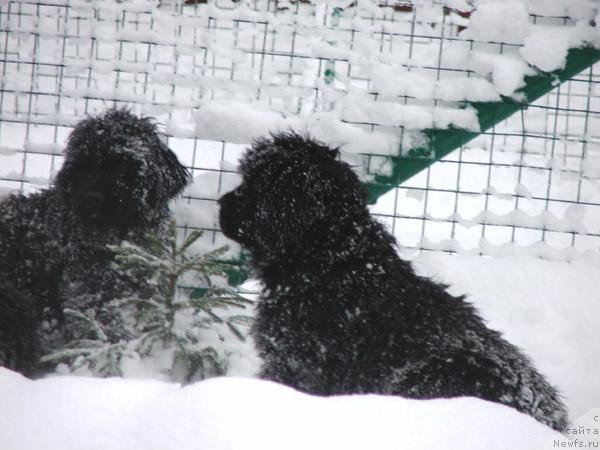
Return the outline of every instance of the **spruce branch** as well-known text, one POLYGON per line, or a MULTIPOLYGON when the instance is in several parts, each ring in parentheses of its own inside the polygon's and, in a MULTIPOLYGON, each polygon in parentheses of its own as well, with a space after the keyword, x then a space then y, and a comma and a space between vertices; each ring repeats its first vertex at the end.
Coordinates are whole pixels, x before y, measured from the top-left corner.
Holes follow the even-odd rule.
POLYGON ((65 309, 65 314, 85 324, 96 339, 73 341, 60 351, 45 357, 47 362, 70 361, 72 367, 86 367, 100 375, 120 373, 120 364, 125 356, 137 356, 143 359, 158 357, 160 352, 170 352, 172 360, 169 375, 177 381, 187 381, 225 373, 228 359, 213 346, 203 341, 201 330, 214 330, 222 340, 221 332, 214 327, 228 330, 235 339, 245 340, 244 328, 248 326, 251 319, 242 313, 236 315, 229 312, 234 309, 243 310, 251 303, 226 282, 240 268, 222 260, 229 248, 225 245, 201 254, 192 253, 193 245, 202 237, 202 231, 192 231, 179 243, 176 224, 172 222, 169 226, 167 235, 163 237, 148 233, 143 247, 127 241, 108 247, 115 253, 114 266, 117 270, 149 286, 148 295, 126 296, 111 302, 111 307, 129 315, 132 338, 127 342, 112 343, 103 327, 91 313, 65 309))

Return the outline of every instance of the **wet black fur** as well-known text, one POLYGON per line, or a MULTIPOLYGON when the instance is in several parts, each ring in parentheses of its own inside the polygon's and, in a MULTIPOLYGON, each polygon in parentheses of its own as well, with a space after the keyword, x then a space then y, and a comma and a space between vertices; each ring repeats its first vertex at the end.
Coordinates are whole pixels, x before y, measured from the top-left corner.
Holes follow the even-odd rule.
POLYGON ((409 263, 397 257, 394 238, 368 212, 366 190, 348 165, 337 160, 337 151, 304 136, 286 133, 256 141, 241 161, 242 185, 221 198, 220 222, 223 232, 251 251, 251 263, 265 286, 258 303, 253 334, 264 363, 262 376, 314 394, 382 393, 422 399, 442 397, 472 396, 511 406, 556 429, 563 429, 567 420, 566 410, 556 391, 536 369, 522 352, 484 324, 474 307, 463 298, 449 295, 445 286, 416 274, 409 263))
POLYGON ((30 375, 45 369, 35 362, 39 356, 56 349, 70 339, 88 337, 89 329, 80 329, 83 323, 69 325, 63 319, 62 310, 67 307, 81 311, 91 309, 106 322, 114 340, 119 339, 119 325, 111 322, 118 320, 103 309, 111 299, 143 290, 144 286, 117 273, 111 266, 113 255, 106 245, 119 243, 124 239, 143 244, 145 233, 151 230, 161 233, 170 216, 168 202, 182 191, 189 179, 188 172, 169 148, 152 119, 138 117, 124 109, 112 109, 101 115, 86 118, 77 125, 68 139, 64 163, 51 188, 29 195, 12 195, 0 201, 0 280, 10 280, 10 288, 0 283, 0 339, 7 339, 2 343, 8 356, 0 363, 30 375), (28 350, 23 353, 10 337, 19 335, 26 341, 18 345, 28 350), (22 308, 23 298, 29 299, 30 308, 22 308), (16 348, 6 349, 12 341, 16 348))

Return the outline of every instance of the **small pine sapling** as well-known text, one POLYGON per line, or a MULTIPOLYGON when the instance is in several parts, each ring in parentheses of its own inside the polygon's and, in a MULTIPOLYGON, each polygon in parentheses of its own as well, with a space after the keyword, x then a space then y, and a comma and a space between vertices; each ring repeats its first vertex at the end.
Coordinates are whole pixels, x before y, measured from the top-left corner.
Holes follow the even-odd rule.
MULTIPOLYGON (((135 357, 143 359, 168 359, 167 375, 174 381, 187 382, 225 373, 227 366, 227 356, 214 345, 225 339, 220 331, 223 326, 239 339, 245 338, 240 325, 249 325, 250 317, 242 314, 231 315, 230 308, 243 309, 251 302, 238 294, 227 280, 239 270, 236 266, 220 260, 229 248, 224 246, 203 254, 192 254, 188 250, 202 235, 202 231, 193 231, 178 245, 176 224, 172 221, 167 237, 164 241, 154 234, 146 235, 146 244, 144 248, 126 241, 117 246, 108 246, 115 254, 115 268, 131 277, 144 281, 151 286, 152 295, 146 298, 128 297, 114 300, 110 306, 120 309, 124 318, 122 326, 132 328, 127 332, 135 338, 126 343, 110 344, 102 332, 102 326, 96 323, 90 325, 97 329, 98 341, 72 343, 69 348, 45 358, 51 360, 75 358, 70 367, 86 365, 96 374, 120 375, 119 358, 115 358, 114 352, 121 356, 133 352, 135 357), (110 351, 107 356, 99 353, 100 349, 110 351), (110 366, 105 364, 111 355, 110 366)), ((90 321, 94 319, 81 314, 79 319, 90 321)))
POLYGON ((82 312, 68 308, 63 309, 65 318, 80 322, 82 326, 86 326, 95 337, 95 339, 78 339, 71 342, 64 348, 41 358, 41 362, 53 364, 70 361, 70 371, 75 372, 83 368, 97 375, 106 377, 111 376, 122 376, 121 363, 123 359, 135 357, 134 352, 129 349, 126 342, 122 340, 116 343, 111 343, 108 338, 103 325, 95 318, 95 312, 91 309, 82 312))

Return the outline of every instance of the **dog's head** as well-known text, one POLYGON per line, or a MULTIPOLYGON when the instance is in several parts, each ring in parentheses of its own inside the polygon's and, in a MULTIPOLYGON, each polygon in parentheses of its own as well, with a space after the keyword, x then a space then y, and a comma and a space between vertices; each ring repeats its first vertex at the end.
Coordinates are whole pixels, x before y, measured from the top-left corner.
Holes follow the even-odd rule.
POLYGON ((69 138, 64 163, 55 180, 55 188, 61 193, 78 217, 95 224, 128 228, 132 226, 150 224, 161 214, 168 201, 181 192, 189 180, 189 173, 166 144, 155 123, 149 118, 141 118, 123 109, 112 109, 100 115, 89 117, 77 124, 69 138))
POLYGON ((241 160, 240 171, 243 178, 241 185, 220 199, 220 225, 225 235, 238 242, 251 251, 274 254, 289 253, 306 250, 351 224, 352 217, 367 215, 367 195, 365 189, 350 166, 337 160, 338 151, 310 138, 294 133, 281 133, 266 139, 257 140, 241 160))

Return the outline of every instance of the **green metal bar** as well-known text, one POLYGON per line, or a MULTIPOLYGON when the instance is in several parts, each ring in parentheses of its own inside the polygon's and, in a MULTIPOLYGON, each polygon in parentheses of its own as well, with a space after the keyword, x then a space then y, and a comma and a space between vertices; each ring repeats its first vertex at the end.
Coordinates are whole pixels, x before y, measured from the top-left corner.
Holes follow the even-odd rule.
MULTIPOLYGON (((521 91, 525 96, 525 102, 521 103, 507 97, 503 97, 501 102, 477 102, 469 103, 477 112, 480 128, 482 132, 497 124, 549 92, 560 84, 570 79, 600 60, 600 50, 589 47, 570 49, 564 68, 550 73, 542 73, 525 77, 525 86, 521 91)), ((410 150, 406 155, 392 157, 393 169, 391 175, 376 175, 373 181, 367 184, 369 192, 369 202, 374 204, 378 197, 402 183, 479 135, 481 133, 452 129, 429 129, 424 131, 426 138, 427 146, 410 150)))

